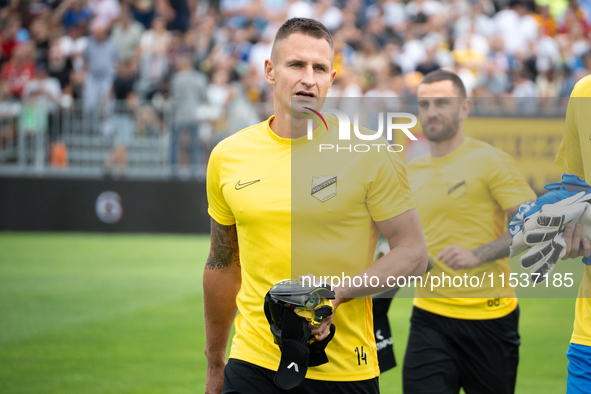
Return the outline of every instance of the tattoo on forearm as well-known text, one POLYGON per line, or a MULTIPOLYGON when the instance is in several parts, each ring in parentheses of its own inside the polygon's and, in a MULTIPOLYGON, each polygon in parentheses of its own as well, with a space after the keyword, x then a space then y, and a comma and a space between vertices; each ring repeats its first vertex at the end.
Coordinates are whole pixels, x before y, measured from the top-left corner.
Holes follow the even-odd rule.
POLYGON ((495 240, 476 249, 472 251, 475 256, 482 262, 488 262, 503 258, 509 256, 509 250, 511 242, 511 238, 510 233, 506 232, 495 240))
POLYGON ((224 226, 212 220, 211 223, 211 249, 206 264, 206 269, 223 269, 228 267, 235 263, 240 267, 238 241, 236 227, 235 225, 228 226, 224 226))

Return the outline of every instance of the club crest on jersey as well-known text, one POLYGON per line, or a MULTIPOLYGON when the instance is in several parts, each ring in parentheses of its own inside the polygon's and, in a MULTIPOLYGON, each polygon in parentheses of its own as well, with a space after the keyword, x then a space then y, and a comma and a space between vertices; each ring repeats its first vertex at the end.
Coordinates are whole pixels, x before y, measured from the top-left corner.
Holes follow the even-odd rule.
POLYGON ((458 199, 462 197, 466 194, 466 181, 464 180, 460 180, 456 179, 449 182, 448 183, 449 187, 448 188, 448 195, 455 199, 458 199))
POLYGON ((337 177, 325 176, 318 176, 320 177, 312 176, 312 184, 311 195, 315 198, 322 202, 324 202, 336 196, 337 192, 337 177))

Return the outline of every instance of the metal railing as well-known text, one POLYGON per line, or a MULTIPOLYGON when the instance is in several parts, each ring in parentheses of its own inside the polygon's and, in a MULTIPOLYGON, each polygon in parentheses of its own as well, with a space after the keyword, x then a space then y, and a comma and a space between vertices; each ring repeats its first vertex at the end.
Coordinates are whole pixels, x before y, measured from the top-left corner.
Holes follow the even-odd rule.
POLYGON ((247 127, 269 116, 268 106, 252 104, 246 101, 236 100, 225 107, 205 106, 195 107, 193 117, 175 112, 178 105, 167 100, 156 100, 140 103, 110 102, 98 107, 90 107, 80 100, 74 101, 69 105, 49 105, 42 100, 26 102, 14 101, 0 103, 0 175, 29 176, 96 177, 107 176, 137 178, 165 178, 177 176, 183 178, 203 178, 209 153, 215 144, 239 128, 247 127))

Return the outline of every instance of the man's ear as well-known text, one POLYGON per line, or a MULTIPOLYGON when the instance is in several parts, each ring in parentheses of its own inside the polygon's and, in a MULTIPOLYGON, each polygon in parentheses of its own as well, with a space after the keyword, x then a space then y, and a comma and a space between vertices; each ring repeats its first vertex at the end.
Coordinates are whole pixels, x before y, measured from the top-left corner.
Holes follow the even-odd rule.
POLYGON ((266 81, 271 85, 275 85, 276 83, 274 77, 274 65, 272 60, 270 59, 266 59, 265 61, 264 68, 264 72, 266 81))
POLYGON ((335 79, 337 74, 337 70, 335 69, 334 68, 331 72, 331 76, 330 85, 328 91, 330 91, 330 87, 331 89, 333 83, 335 79))
POLYGON ((460 105, 460 116, 463 120, 464 119, 468 118, 473 102, 469 99, 464 99, 460 105))

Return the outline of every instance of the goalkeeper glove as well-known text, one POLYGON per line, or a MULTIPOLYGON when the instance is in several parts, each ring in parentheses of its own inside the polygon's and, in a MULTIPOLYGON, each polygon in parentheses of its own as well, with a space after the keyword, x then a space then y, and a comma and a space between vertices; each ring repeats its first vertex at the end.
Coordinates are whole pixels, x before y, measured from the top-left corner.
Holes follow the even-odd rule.
MULTIPOLYGON (((540 210, 523 219, 516 217, 511 223, 515 229, 515 222, 522 221, 518 224, 519 229, 511 232, 513 239, 510 251, 510 258, 517 255, 530 247, 529 251, 520 258, 520 264, 523 269, 532 269, 532 280, 536 283, 542 283, 553 270, 558 260, 563 258, 566 254, 566 243, 564 237, 564 229, 569 222, 574 225, 579 222, 583 225, 584 237, 591 235, 591 211, 588 207, 591 200, 591 193, 581 192, 555 203, 543 205, 540 210)), ((525 211, 533 203, 527 203, 520 206, 520 211, 525 204, 525 211)))

